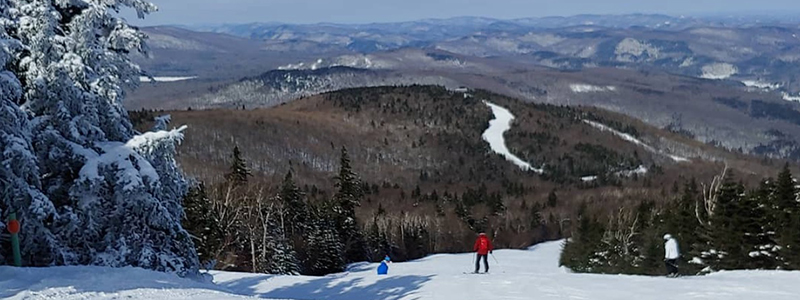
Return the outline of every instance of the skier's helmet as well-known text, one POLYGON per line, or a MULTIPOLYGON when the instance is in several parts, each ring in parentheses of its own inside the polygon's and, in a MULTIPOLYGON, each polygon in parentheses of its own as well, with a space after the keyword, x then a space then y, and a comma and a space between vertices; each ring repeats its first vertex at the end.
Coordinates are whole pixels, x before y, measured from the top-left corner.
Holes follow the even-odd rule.
POLYGON ((663 238, 665 239, 663 240, 668 240, 672 238, 673 237, 669 234, 665 234, 663 238))

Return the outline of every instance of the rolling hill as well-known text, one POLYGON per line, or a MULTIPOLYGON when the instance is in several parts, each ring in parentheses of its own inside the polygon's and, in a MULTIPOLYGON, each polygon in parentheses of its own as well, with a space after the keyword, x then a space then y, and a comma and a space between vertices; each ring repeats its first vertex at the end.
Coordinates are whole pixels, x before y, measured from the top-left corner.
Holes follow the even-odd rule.
MULTIPOLYGON (((530 103, 480 90, 470 92, 471 97, 434 86, 408 86, 347 89, 308 97, 270 108, 246 110, 220 109, 164 112, 171 114, 174 124, 189 125, 185 141, 178 152, 182 168, 192 177, 208 182, 220 181, 227 171, 231 149, 237 145, 256 176, 255 180, 274 187, 290 169, 313 202, 330 196, 333 175, 338 166, 339 148, 346 145, 351 155, 354 169, 364 180, 368 195, 359 212, 361 219, 368 220, 382 209, 427 218, 433 224, 457 224, 458 231, 448 234, 454 242, 440 242, 442 249, 432 245, 432 251, 462 251, 471 236, 471 226, 490 224, 504 232, 497 241, 503 245, 515 247, 561 236, 560 228, 582 203, 590 203, 593 211, 603 213, 637 205, 644 199, 664 204, 678 191, 671 187, 691 178, 705 180, 717 174, 727 163, 743 181, 754 182, 773 173, 782 163, 731 152, 695 141, 682 135, 653 127, 625 116, 590 107, 568 107, 530 103), (492 120, 499 117, 488 103, 507 109, 515 118, 503 136, 510 152, 534 167, 543 169, 542 174, 515 165, 494 152, 483 136, 492 120), (531 225, 531 205, 540 206, 543 226, 531 225), (456 212, 461 200, 468 209, 467 215, 456 212), (558 201, 550 200, 556 190, 558 201)), ((136 111, 133 116, 143 126, 156 113, 136 111)))

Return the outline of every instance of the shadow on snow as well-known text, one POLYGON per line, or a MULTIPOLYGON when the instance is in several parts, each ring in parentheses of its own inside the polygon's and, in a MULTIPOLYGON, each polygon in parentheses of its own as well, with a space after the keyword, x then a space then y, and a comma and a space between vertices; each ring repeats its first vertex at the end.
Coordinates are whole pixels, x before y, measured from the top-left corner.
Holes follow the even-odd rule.
POLYGON ((387 276, 372 284, 363 285, 363 278, 344 279, 342 273, 313 279, 261 293, 257 291, 257 286, 264 283, 269 284, 269 280, 260 276, 241 279, 219 284, 220 287, 243 294, 256 296, 264 298, 274 298, 283 299, 287 298, 301 300, 312 299, 327 300, 346 299, 350 300, 357 299, 380 299, 384 300, 421 299, 413 295, 426 282, 430 281, 433 276, 415 276, 411 275, 399 276, 387 276))

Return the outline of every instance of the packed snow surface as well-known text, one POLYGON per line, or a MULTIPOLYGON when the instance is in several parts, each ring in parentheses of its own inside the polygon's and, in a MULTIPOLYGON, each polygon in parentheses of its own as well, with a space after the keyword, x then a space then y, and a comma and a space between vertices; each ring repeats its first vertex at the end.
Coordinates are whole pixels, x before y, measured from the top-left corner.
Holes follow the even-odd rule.
POLYGON ((390 264, 389 275, 376 276, 377 264, 358 264, 351 266, 348 272, 321 277, 297 276, 279 276, 213 271, 215 284, 182 279, 169 274, 153 272, 135 268, 65 267, 20 269, 0 266, 0 299, 175 299, 208 300, 246 299, 395 300, 505 299, 511 300, 534 299, 594 299, 598 300, 629 299, 645 300, 666 299, 774 300, 795 299, 800 292, 800 272, 774 271, 733 271, 716 273, 706 276, 674 278, 619 275, 575 274, 557 265, 562 245, 560 241, 540 244, 525 250, 496 250, 490 264, 490 274, 465 274, 473 269, 473 254, 439 254, 411 262, 390 264))
POLYGON ((153 80, 156 82, 173 82, 189 80, 197 78, 197 76, 181 77, 153 77, 152 80, 148 77, 144 76, 140 76, 140 81, 143 82, 152 82, 153 80))
POLYGON ((618 131, 603 124, 594 121, 586 120, 582 120, 587 124, 602 131, 607 131, 627 141, 635 144, 644 148, 650 152, 659 154, 664 155, 676 162, 685 162, 689 161, 688 159, 683 157, 667 154, 654 148, 629 134, 618 131))
POLYGON ((489 126, 482 136, 485 141, 489 143, 492 150, 496 153, 504 156, 509 161, 520 167, 522 169, 527 171, 530 170, 540 174, 543 173, 543 169, 533 167, 527 162, 512 154, 506 145, 503 134, 511 128, 511 124, 514 117, 512 113, 507 109, 487 101, 483 102, 491 108, 495 118, 489 122, 489 126))

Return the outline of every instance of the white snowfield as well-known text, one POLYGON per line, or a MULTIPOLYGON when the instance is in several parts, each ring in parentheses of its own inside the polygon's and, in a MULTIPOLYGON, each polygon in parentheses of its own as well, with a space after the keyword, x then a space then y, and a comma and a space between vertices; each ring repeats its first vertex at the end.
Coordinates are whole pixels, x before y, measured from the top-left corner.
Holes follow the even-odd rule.
POLYGON ((784 100, 789 101, 796 102, 800 102, 800 95, 796 96, 794 96, 788 93, 784 92, 782 94, 784 100))
POLYGON ((153 77, 152 80, 148 77, 144 76, 140 76, 140 82, 173 82, 189 80, 197 78, 197 76, 181 77, 153 77))
POLYGON ((540 174, 543 174, 543 169, 533 167, 528 163, 511 153, 505 143, 505 140, 503 134, 511 128, 511 124, 514 118, 513 114, 508 109, 484 100, 484 103, 491 108, 495 118, 489 122, 489 126, 482 136, 483 139, 490 144, 490 148, 496 153, 504 156, 509 161, 526 171, 530 170, 540 174))
POLYGON ((702 74, 700 77, 702 78, 715 80, 726 79, 738 73, 737 67, 731 64, 727 63, 714 63, 706 65, 701 68, 702 74))
POLYGON ((765 82, 758 80, 742 80, 741 82, 747 87, 755 88, 759 89, 768 90, 774 90, 778 89, 782 87, 782 84, 778 83, 773 83, 765 82))
POLYGON ((198 282, 165 274, 133 268, 73 267, 35 268, 22 269, 0 266, 0 299, 177 299, 210 300, 242 299, 401 300, 499 299, 508 300, 537 299, 593 299, 600 300, 633 299, 640 300, 673 299, 768 300, 796 299, 800 293, 800 272, 776 271, 739 271, 721 272, 705 276, 675 278, 621 275, 575 274, 557 266, 562 241, 539 244, 527 250, 498 250, 493 253, 499 263, 490 258, 490 274, 465 274, 473 269, 473 254, 439 254, 411 262, 390 264, 389 275, 376 276, 377 264, 354 264, 348 272, 321 277, 264 275, 213 271, 215 284, 198 282))

